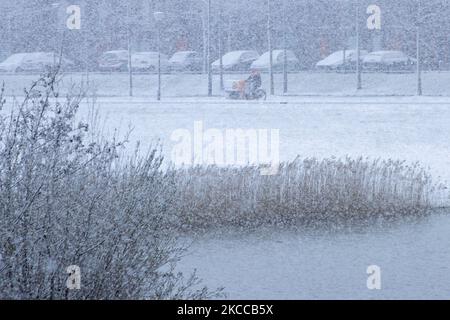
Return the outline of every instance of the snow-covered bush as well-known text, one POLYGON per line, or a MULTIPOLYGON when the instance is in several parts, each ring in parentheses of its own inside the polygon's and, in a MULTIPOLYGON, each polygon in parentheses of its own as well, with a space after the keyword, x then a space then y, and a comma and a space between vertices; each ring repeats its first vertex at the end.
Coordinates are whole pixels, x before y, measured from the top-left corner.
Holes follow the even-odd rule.
POLYGON ((210 229, 230 226, 237 227, 257 227, 263 225, 303 225, 307 224, 320 225, 324 222, 337 222, 342 223, 368 221, 373 218, 388 217, 420 216, 426 214, 430 206, 429 198, 435 186, 427 172, 418 164, 409 165, 403 161, 358 159, 298 159, 293 162, 282 164, 278 175, 270 176, 262 176, 258 167, 237 168, 201 167, 176 170, 176 176, 178 213, 181 226, 187 229, 197 228, 210 229))
MULTIPOLYGON (((160 171, 162 159, 157 148, 151 149, 145 157, 122 157, 120 149, 124 144, 116 139, 105 141, 90 134, 89 124, 76 122, 75 117, 82 97, 78 94, 70 94, 63 98, 58 97, 58 75, 50 73, 37 80, 26 92, 24 100, 13 104, 11 111, 1 110, 0 118, 0 299, 165 299, 180 298, 199 299, 218 294, 199 286, 198 278, 194 275, 185 279, 173 270, 182 250, 177 240, 167 228, 166 218, 171 217, 170 206, 175 193, 172 173, 160 171), (67 266, 78 265, 81 272, 81 290, 69 290, 66 285, 68 277, 67 266)), ((0 108, 6 109, 2 91, 0 108)))

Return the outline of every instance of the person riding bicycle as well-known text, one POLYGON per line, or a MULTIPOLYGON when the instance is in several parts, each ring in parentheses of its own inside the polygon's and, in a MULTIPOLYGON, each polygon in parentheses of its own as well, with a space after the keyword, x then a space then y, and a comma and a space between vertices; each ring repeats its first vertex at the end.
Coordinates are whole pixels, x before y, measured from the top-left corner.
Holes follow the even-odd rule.
POLYGON ((250 96, 254 95, 257 89, 259 89, 262 85, 262 81, 260 72, 256 69, 251 69, 251 73, 250 75, 245 82, 245 92, 243 92, 243 95, 250 96))

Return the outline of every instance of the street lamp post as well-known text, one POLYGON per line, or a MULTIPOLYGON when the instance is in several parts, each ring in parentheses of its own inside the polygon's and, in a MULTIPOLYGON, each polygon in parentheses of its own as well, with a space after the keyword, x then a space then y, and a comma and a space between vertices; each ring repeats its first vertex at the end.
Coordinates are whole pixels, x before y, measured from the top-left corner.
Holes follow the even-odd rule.
POLYGON ((418 0, 417 6, 417 10, 416 41, 416 58, 417 86, 417 95, 420 96, 422 95, 422 81, 421 60, 421 19, 422 19, 421 15, 422 11, 421 4, 421 0, 418 0))
POLYGON ((287 95, 288 89, 288 69, 287 48, 287 11, 286 0, 283 0, 283 4, 284 24, 283 33, 284 33, 283 37, 284 47, 284 52, 283 71, 283 93, 287 95))
POLYGON ((202 28, 203 46, 203 67, 202 65, 203 70, 202 73, 205 74, 207 73, 207 68, 208 70, 207 63, 207 45, 208 47, 207 40, 207 30, 205 18, 203 14, 200 14, 200 16, 202 24, 202 28))
POLYGON ((357 84, 357 90, 363 89, 362 88, 361 65, 361 59, 360 38, 360 4, 359 0, 356 0, 356 16, 355 14, 356 22, 356 52, 356 64, 357 84))
POLYGON ((227 29, 227 52, 231 52, 232 44, 232 20, 231 16, 228 16, 227 29))
POLYGON ((63 21, 60 9, 60 3, 55 2, 51 4, 49 9, 47 10, 56 10, 57 15, 56 20, 56 24, 55 33, 53 60, 53 64, 56 65, 57 61, 58 51, 62 50, 62 40, 63 36, 62 35, 64 31, 63 26, 62 28, 63 21), (58 47, 61 45, 61 48, 58 47), (59 41, 61 40, 61 44, 59 41))
POLYGON ((130 18, 130 12, 129 5, 128 3, 126 8, 127 20, 126 18, 127 27, 126 25, 127 31, 127 43, 128 59, 128 63, 129 83, 129 97, 133 96, 133 78, 132 63, 131 42, 130 18))
POLYGON ((160 101, 161 99, 161 29, 160 25, 164 18, 164 13, 162 12, 154 12, 154 17, 157 23, 157 40, 158 60, 158 81, 157 100, 160 101))
POLYGON ((271 31, 271 0, 267 0, 267 36, 268 40, 269 60, 269 66, 270 86, 270 95, 274 95, 274 84, 273 63, 273 52, 272 48, 271 31))
POLYGON ((220 72, 220 88, 223 92, 224 88, 224 82, 223 63, 223 42, 222 35, 223 37, 222 30, 222 16, 220 16, 219 26, 219 30, 218 34, 219 38, 219 52, 220 72))
POLYGON ((203 73, 208 73, 208 96, 212 96, 213 86, 211 63, 211 0, 201 0, 206 7, 206 20, 202 14, 200 16, 202 21, 203 33, 203 73))
POLYGON ((207 7, 207 29, 208 27, 207 36, 207 44, 208 42, 207 49, 207 60, 208 80, 208 96, 211 97, 212 95, 212 79, 211 58, 211 0, 208 0, 207 7))

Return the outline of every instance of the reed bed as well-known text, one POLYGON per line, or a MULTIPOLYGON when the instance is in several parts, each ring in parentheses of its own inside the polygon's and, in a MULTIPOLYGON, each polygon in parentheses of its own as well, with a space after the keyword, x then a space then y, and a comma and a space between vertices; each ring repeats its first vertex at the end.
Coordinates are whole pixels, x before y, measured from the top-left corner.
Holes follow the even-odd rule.
POLYGON ((302 159, 298 158, 293 162, 281 164, 278 176, 262 176, 258 167, 233 168, 229 167, 222 168, 213 166, 189 168, 174 170, 174 175, 176 190, 176 203, 178 222, 183 228, 206 228, 230 226, 245 227, 255 227, 263 225, 308 224, 315 224, 325 221, 348 222, 384 217, 422 216, 428 213, 431 206, 430 197, 436 188, 429 173, 417 163, 409 164, 403 161, 360 158, 354 159, 348 157, 344 159, 333 158, 320 160, 313 158, 302 159))

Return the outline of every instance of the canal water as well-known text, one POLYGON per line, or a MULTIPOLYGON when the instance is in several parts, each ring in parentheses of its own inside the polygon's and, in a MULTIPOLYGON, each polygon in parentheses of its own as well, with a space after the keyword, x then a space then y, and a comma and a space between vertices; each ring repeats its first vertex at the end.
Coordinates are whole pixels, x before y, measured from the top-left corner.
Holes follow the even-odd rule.
POLYGON ((419 220, 376 223, 368 226, 341 229, 325 228, 317 228, 313 230, 269 230, 247 233, 239 232, 204 236, 194 239, 179 265, 182 272, 190 272, 196 269, 199 276, 209 288, 223 287, 228 299, 450 299, 450 211, 436 212, 430 216, 419 220), (369 290, 367 286, 367 268, 372 265, 380 266, 381 290, 369 290))

